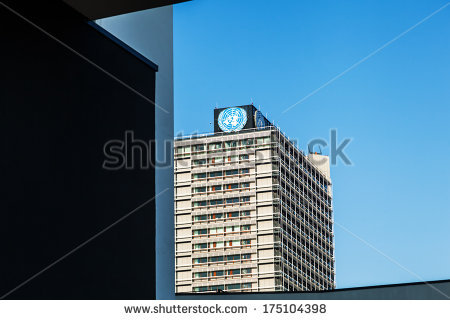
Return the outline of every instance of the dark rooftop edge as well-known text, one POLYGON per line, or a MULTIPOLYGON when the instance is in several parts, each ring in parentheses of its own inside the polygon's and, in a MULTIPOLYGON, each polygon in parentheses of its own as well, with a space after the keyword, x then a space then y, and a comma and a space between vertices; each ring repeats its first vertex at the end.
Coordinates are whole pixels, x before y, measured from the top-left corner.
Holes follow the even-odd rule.
POLYGON ((226 291, 218 293, 211 292, 199 293, 175 293, 175 296, 188 296, 211 295, 248 295, 275 294, 279 295, 284 294, 291 294, 295 293, 302 294, 308 294, 340 292, 359 290, 384 288, 395 287, 407 286, 414 285, 422 285, 444 283, 450 283, 450 278, 445 280, 439 280, 416 282, 404 283, 394 284, 378 285, 357 287, 336 289, 332 290, 305 291, 278 291, 256 292, 226 292, 226 291))
POLYGON ((119 39, 109 32, 93 21, 87 21, 88 24, 93 28, 106 37, 112 41, 117 45, 124 49, 149 66, 156 72, 158 71, 158 65, 153 62, 131 47, 121 40, 119 39))

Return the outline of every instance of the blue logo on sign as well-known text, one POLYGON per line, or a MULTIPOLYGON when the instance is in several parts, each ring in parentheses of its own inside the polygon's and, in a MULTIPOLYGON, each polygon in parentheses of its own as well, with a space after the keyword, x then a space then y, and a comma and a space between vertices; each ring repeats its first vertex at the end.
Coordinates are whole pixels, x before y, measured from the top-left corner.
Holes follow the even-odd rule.
POLYGON ((266 120, 260 111, 257 110, 255 114, 255 118, 256 126, 258 129, 262 129, 266 127, 266 120))
POLYGON ((239 131, 243 129, 243 128, 247 122, 247 113, 244 109, 235 107, 231 107, 224 110, 219 114, 218 120, 218 124, 221 130, 225 132, 239 131))

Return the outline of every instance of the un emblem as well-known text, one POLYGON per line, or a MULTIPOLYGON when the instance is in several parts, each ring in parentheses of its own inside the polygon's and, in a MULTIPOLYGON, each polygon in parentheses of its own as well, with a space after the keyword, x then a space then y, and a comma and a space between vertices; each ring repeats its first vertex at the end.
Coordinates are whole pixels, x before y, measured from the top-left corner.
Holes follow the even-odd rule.
POLYGON ((221 130, 225 132, 239 131, 243 129, 243 128, 247 122, 247 113, 244 109, 235 107, 231 107, 221 111, 218 117, 218 124, 221 130))

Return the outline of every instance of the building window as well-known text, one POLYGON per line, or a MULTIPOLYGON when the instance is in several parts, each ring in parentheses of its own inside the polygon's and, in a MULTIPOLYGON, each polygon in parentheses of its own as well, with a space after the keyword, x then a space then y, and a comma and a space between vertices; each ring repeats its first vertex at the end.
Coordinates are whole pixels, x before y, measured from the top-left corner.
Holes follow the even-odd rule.
POLYGON ((240 260, 240 256, 239 254, 237 255, 228 255, 227 257, 227 261, 235 261, 240 260))
POLYGON ((227 218, 234 218, 239 217, 239 213, 237 212, 229 212, 231 213, 227 213, 227 218))
POLYGON ((239 240, 230 240, 226 242, 228 247, 230 247, 239 246, 240 242, 239 240))
POLYGON ((225 147, 228 148, 237 147, 237 141, 226 141, 225 143, 225 147))
POLYGON ((222 262, 224 261, 224 257, 222 256, 219 256, 215 257, 210 257, 209 260, 211 262, 222 262))
POLYGON ((206 187, 197 187, 195 188, 194 189, 194 193, 206 192, 206 187))
POLYGON ((196 278, 202 278, 207 277, 207 272, 197 272, 193 274, 193 277, 196 278))
POLYGON ((247 154, 243 154, 245 155, 240 155, 240 160, 248 160, 249 159, 249 155, 247 154))
POLYGON ((242 211, 241 214, 241 216, 250 216, 250 211, 242 211))
POLYGON ((201 144, 202 145, 196 145, 192 146, 192 150, 195 151, 201 151, 205 150, 205 145, 201 144))
POLYGON ((183 146, 185 147, 180 146, 182 147, 177 147, 176 152, 177 153, 179 154, 184 153, 189 153, 191 149, 191 147, 189 146, 183 146))
POLYGON ((220 191, 222 189, 221 185, 216 185, 218 186, 212 186, 211 189, 213 191, 220 191))
POLYGON ((204 286, 202 287, 194 287, 193 290, 195 292, 203 292, 208 291, 208 287, 204 286))
POLYGON ((204 235, 208 234, 208 230, 206 229, 201 229, 199 230, 193 230, 193 235, 204 235))
POLYGON ((210 205, 221 205, 223 204, 223 200, 221 199, 217 200, 210 200, 210 205))
POLYGON ((239 174, 238 173, 238 170, 236 169, 234 170, 227 170, 226 172, 226 176, 235 175, 239 174))
POLYGON ((250 227, 252 226, 248 225, 243 225, 245 226, 241 226, 241 231, 250 231, 250 227))
POLYGON ((204 206, 208 205, 206 203, 206 201, 197 201, 193 202, 193 207, 197 207, 204 206))
POLYGON ((252 273, 252 269, 250 268, 245 268, 243 269, 242 270, 242 274, 251 274, 252 273))
POLYGON ((241 284, 229 284, 225 287, 227 287, 227 290, 236 290, 241 288, 241 284))
POLYGON ((198 174, 193 174, 193 179, 199 179, 206 178, 206 173, 196 173, 198 174))
POLYGON ((251 259, 251 254, 242 254, 242 260, 247 260, 251 259))
POLYGON ((224 229, 222 228, 224 227, 219 227, 215 228, 211 228, 209 231, 210 234, 222 234, 224 229))
POLYGON ((217 285, 215 286, 211 286, 209 287, 209 291, 217 291, 222 290, 223 292, 224 288, 224 285, 217 285))
POLYGON ((241 200, 241 202, 250 202, 250 197, 242 197, 241 200))
POLYGON ((246 240, 241 240, 241 245, 245 246, 249 246, 251 244, 251 240, 249 239, 244 239, 246 240))
POLYGON ((257 138, 257 144, 261 144, 266 143, 264 144, 270 143, 270 137, 266 137, 262 138, 257 138))
POLYGON ((214 150, 222 148, 222 144, 220 143, 212 143, 208 145, 208 149, 210 150, 214 150))
POLYGON ((206 164, 206 160, 204 159, 200 159, 202 160, 194 160, 193 163, 195 165, 202 165, 206 164))
POLYGON ((193 264, 200 264, 205 263, 207 262, 207 258, 194 258, 193 260, 193 264))
POLYGON ((211 271, 210 274, 211 277, 217 277, 224 276, 224 271, 222 270, 218 270, 220 271, 211 271))
POLYGON ((249 173, 249 169, 247 168, 243 168, 245 169, 241 169, 241 174, 248 174, 249 173))
POLYGON ((207 249, 208 246, 207 243, 202 243, 198 244, 194 244, 194 249, 198 250, 203 249, 207 249))
POLYGON ((239 202, 239 198, 228 198, 227 200, 226 198, 226 203, 229 204, 237 203, 239 202))
POLYGON ((193 221, 202 221, 207 220, 207 215, 201 215, 199 216, 195 216, 193 217, 193 221))
POLYGON ((232 270, 227 270, 227 275, 239 275, 240 273, 240 269, 230 269, 232 270))
POLYGON ((214 172, 210 172, 209 175, 211 177, 218 177, 222 176, 223 172, 221 171, 218 171, 214 172))
POLYGON ((221 157, 215 157, 210 159, 209 158, 209 162, 212 164, 218 163, 222 163, 223 162, 223 158, 221 157))
POLYGON ((218 213, 216 214, 212 214, 210 215, 210 219, 214 220, 215 219, 221 219, 223 215, 224 214, 218 213))
POLYGON ((224 246, 224 242, 222 241, 220 242, 214 242, 210 243, 210 246, 208 247, 213 248, 223 248, 224 246))

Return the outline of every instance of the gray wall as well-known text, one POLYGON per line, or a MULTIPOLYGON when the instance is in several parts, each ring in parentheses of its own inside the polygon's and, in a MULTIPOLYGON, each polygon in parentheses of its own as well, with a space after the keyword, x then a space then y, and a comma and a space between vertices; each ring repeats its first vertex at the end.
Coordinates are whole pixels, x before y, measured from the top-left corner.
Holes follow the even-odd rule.
POLYGON ((173 11, 172 6, 157 8, 98 20, 97 23, 105 29, 158 65, 159 69, 156 75, 156 103, 168 112, 156 107, 156 158, 161 163, 156 169, 156 195, 168 188, 170 189, 156 198, 156 290, 158 299, 174 299, 174 238, 173 229, 174 225, 173 218, 173 179, 172 148, 163 146, 165 141, 173 142, 173 108, 174 104, 173 97, 173 11))

